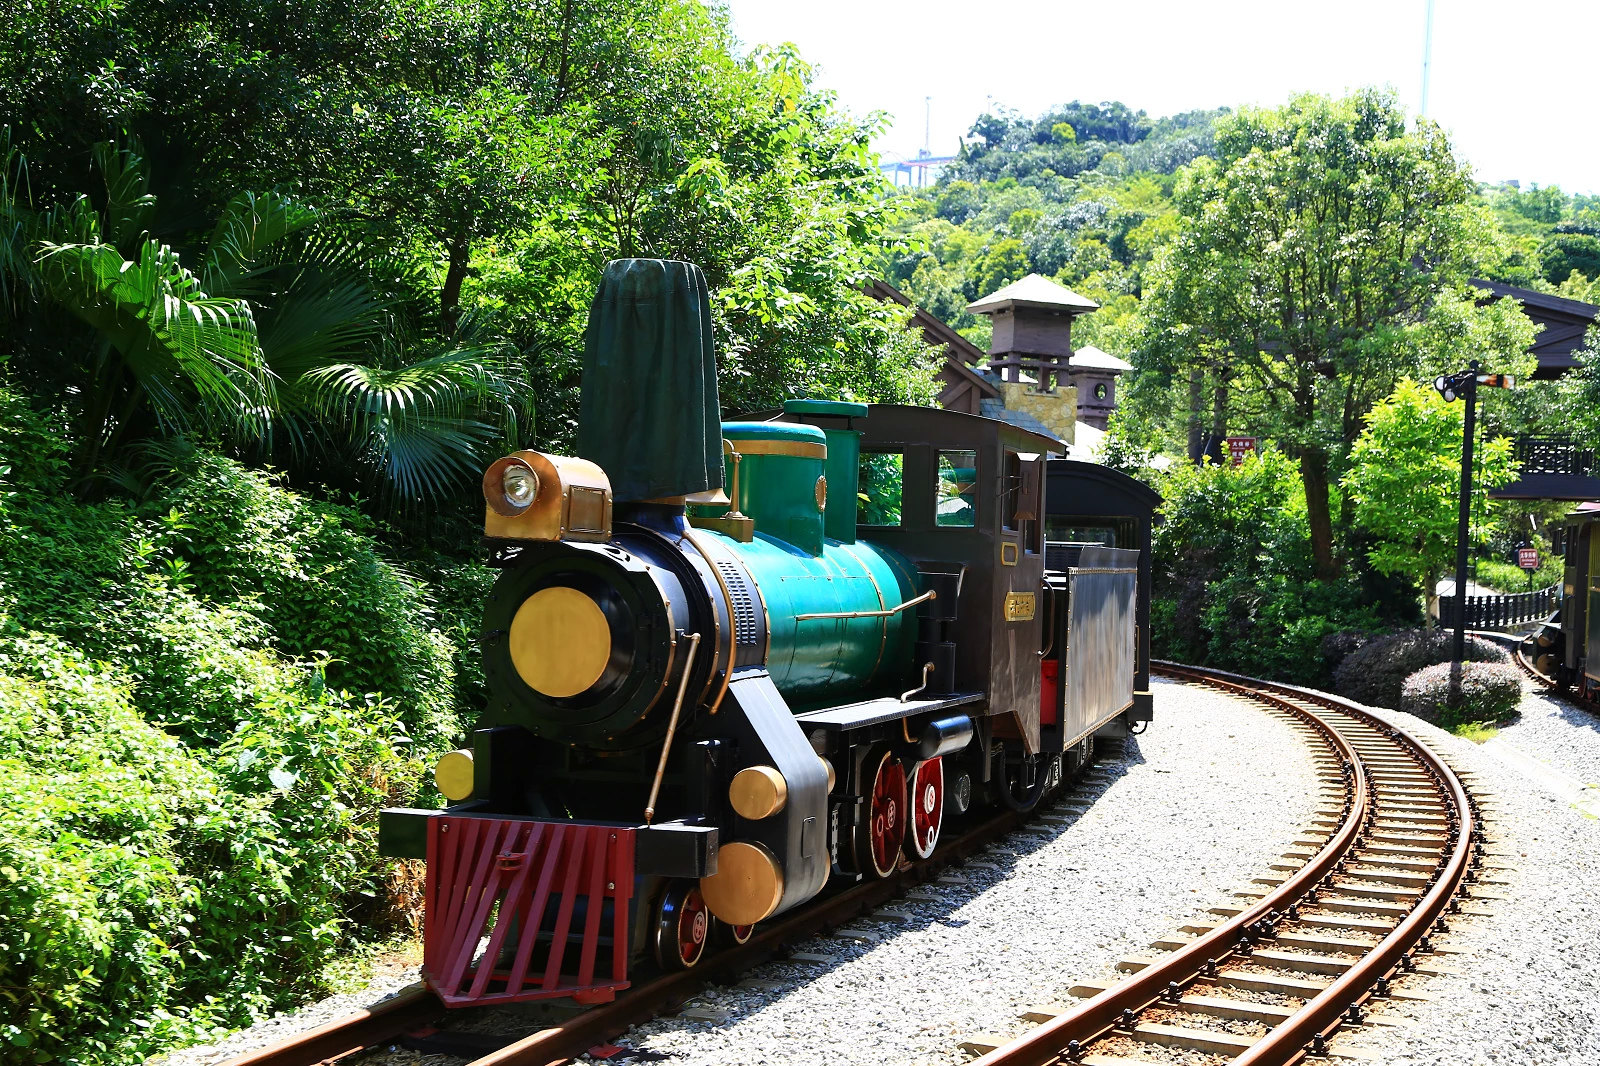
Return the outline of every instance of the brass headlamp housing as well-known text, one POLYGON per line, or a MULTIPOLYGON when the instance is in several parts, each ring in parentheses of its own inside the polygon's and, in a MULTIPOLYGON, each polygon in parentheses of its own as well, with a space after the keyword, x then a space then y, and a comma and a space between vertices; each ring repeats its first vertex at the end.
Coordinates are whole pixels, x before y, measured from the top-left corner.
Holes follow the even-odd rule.
POLYGON ((485 535, 492 538, 544 541, 563 540, 601 542, 611 537, 612 495, 608 477, 602 468, 587 460, 523 450, 496 460, 484 473, 482 486, 486 504, 485 535))

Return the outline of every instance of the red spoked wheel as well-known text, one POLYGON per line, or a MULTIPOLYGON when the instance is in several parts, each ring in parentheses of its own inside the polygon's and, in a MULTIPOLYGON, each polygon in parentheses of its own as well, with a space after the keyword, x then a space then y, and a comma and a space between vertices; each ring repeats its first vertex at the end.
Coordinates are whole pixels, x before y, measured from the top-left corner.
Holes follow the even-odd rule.
POLYGON ((699 963, 705 952, 712 919, 697 884, 693 882, 674 882, 664 893, 658 906, 655 939, 655 954, 658 964, 667 969, 689 969, 699 963))
POLYGON ((912 776, 909 792, 910 812, 904 846, 908 856, 917 859, 925 859, 931 856, 939 838, 944 808, 944 779, 941 757, 919 762, 912 776))
POLYGON ((736 946, 746 944, 754 934, 755 925, 732 925, 718 920, 715 925, 717 942, 724 946, 736 946))
POLYGON ((858 867, 864 873, 870 873, 879 878, 888 877, 897 865, 899 853, 906 836, 907 809, 906 775, 904 765, 892 756, 892 752, 886 750, 879 756, 870 756, 863 769, 872 768, 871 788, 867 795, 866 820, 858 835, 858 867))

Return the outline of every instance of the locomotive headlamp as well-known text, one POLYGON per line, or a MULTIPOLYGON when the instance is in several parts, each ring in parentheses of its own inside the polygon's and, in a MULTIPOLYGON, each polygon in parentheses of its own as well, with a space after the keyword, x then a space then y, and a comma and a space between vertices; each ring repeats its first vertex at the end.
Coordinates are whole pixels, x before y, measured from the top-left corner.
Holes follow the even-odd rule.
POLYGON ((486 471, 483 481, 483 490, 486 501, 492 510, 505 517, 514 517, 528 510, 539 496, 540 478, 527 461, 518 456, 507 456, 498 460, 486 471))
POLYGON ((509 466, 502 475, 502 491, 507 503, 520 509, 530 504, 537 495, 538 483, 536 474, 529 468, 521 466, 509 466))

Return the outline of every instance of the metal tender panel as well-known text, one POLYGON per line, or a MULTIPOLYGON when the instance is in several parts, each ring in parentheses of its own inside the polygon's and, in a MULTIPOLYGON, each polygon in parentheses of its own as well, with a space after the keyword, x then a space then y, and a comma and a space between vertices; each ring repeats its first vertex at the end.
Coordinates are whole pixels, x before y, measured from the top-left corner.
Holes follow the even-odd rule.
POLYGON ((1074 565, 1069 570, 1069 607, 1064 738, 1069 744, 1132 706, 1136 668, 1134 615, 1138 572, 1138 551, 1084 545, 1074 565))

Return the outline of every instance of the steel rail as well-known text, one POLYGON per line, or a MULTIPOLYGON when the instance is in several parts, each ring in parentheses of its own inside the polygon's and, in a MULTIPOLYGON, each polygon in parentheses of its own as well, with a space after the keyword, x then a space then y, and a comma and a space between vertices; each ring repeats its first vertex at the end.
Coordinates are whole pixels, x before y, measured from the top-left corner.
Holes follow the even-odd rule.
POLYGON ((969 1066, 1045 1066, 1111 1032, 1125 1019, 1163 1001, 1175 984, 1181 988, 1202 977, 1207 970, 1239 953, 1241 942, 1248 946, 1283 912, 1301 899, 1340 862, 1361 831, 1371 796, 1367 775, 1351 743, 1315 715, 1287 701, 1268 696, 1266 701, 1307 721, 1341 759, 1347 791, 1345 818, 1320 851, 1300 870, 1272 892, 1231 919, 1132 976, 1013 1041, 974 1060, 969 1066))
POLYGON ((1020 1038, 977 1059, 973 1066, 1037 1066, 1079 1059, 1086 1045, 1131 1024, 1142 1010, 1178 1000, 1181 991, 1235 956, 1248 956, 1252 940, 1272 938, 1279 918, 1354 854, 1367 825, 1378 814, 1365 769, 1352 744, 1318 714, 1299 704, 1312 704, 1341 713, 1362 726, 1376 731, 1410 752, 1453 808, 1447 821, 1454 833, 1425 893, 1391 932, 1348 970, 1233 1061, 1234 1066, 1294 1066, 1329 1037, 1418 946, 1471 875, 1478 835, 1473 801, 1452 771, 1425 745, 1352 702, 1301 687, 1262 681, 1226 672, 1155 661, 1151 668, 1168 675, 1238 692, 1314 723, 1344 760, 1348 800, 1343 821, 1314 858, 1273 891, 1226 923, 1020 1038), (1213 948, 1243 939, 1219 954, 1213 948))
MULTIPOLYGON (((1418 758, 1453 805, 1450 819, 1456 830, 1452 848, 1429 889, 1391 933, 1323 991, 1236 1060, 1233 1066, 1276 1066, 1299 1061, 1316 1037, 1327 1037, 1340 1026, 1350 1008, 1364 1002, 1379 979, 1388 977, 1422 940, 1469 879, 1478 830, 1474 803, 1453 771, 1428 746, 1351 701, 1309 689, 1249 679, 1249 684, 1261 692, 1286 692, 1345 714, 1402 742, 1418 758)), ((1188 669, 1201 676, 1223 672, 1188 669)))
MULTIPOLYGON (((558 1024, 531 1033, 471 1062, 469 1066, 545 1066, 567 1062, 585 1051, 701 991, 707 982, 738 974, 774 956, 785 944, 837 926, 899 895, 1024 823, 1024 816, 1006 810, 988 818, 944 842, 935 856, 881 880, 863 881, 758 931, 747 943, 722 950, 689 970, 662 974, 619 994, 615 1001, 590 1008, 558 1024)), ((344 1058, 434 1023, 449 1012, 433 993, 417 984, 396 997, 265 1048, 226 1061, 220 1066, 316 1066, 344 1058)))
POLYGON ((446 1012, 446 1007, 434 994, 419 983, 408 987, 392 998, 291 1037, 283 1041, 227 1060, 222 1066, 302 1066, 333 1061, 385 1042, 434 1021, 446 1012))

